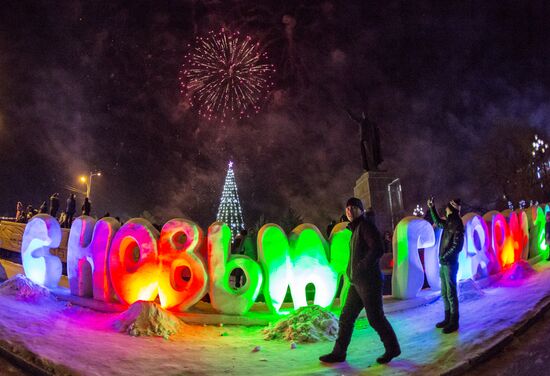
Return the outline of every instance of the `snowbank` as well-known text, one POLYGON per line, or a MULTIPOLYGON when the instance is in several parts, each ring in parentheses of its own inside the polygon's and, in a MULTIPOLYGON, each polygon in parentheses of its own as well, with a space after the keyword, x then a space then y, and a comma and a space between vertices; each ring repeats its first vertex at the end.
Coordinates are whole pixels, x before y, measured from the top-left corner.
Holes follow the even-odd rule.
POLYGON ((459 301, 464 302, 469 300, 473 300, 481 298, 486 294, 484 292, 474 280, 468 279, 459 283, 459 301))
POLYGON ((317 342, 325 340, 335 340, 338 332, 338 319, 333 313, 318 306, 314 305, 301 308, 275 323, 262 330, 265 339, 269 340, 282 338, 286 340, 294 341, 302 343, 307 342, 317 342))
POLYGON ((0 285, 0 295, 7 296, 13 296, 17 299, 29 302, 37 302, 45 300, 50 300, 55 301, 56 299, 49 291, 49 290, 33 282, 25 276, 21 274, 17 274, 0 285))
POLYGON ((134 303, 124 312, 118 315, 113 322, 113 326, 120 332, 125 332, 132 336, 160 336, 166 339, 170 336, 180 331, 184 324, 173 314, 163 309, 157 304, 153 302, 138 301, 134 303))
POLYGON ((501 279, 501 282, 506 281, 518 281, 526 279, 536 273, 531 265, 527 261, 521 260, 512 265, 509 269, 504 272, 501 279))

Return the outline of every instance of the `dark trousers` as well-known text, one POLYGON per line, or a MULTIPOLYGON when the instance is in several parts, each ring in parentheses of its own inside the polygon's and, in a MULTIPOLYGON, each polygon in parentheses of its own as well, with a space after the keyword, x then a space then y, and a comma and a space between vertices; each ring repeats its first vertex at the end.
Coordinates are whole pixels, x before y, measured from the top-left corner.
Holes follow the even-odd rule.
POLYGON ((457 281, 458 263, 451 264, 444 264, 440 265, 441 292, 441 296, 443 300, 445 309, 446 311, 450 311, 450 315, 458 315, 459 309, 459 304, 457 290, 457 281))
POLYGON ((385 347, 386 351, 394 351, 399 349, 398 341, 392 326, 386 318, 383 310, 382 293, 382 282, 377 282, 373 284, 362 283, 360 284, 353 284, 350 286, 346 301, 339 319, 339 330, 338 335, 333 352, 341 354, 346 354, 348 346, 350 342, 355 322, 361 310, 365 308, 369 323, 378 334, 385 347))

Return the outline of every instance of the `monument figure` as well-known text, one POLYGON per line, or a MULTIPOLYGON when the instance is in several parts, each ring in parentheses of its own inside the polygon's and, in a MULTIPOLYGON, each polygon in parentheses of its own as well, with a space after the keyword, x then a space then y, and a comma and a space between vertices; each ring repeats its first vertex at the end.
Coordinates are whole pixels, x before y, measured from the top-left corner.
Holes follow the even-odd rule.
POLYGON ((378 171, 378 167, 383 161, 380 143, 379 129, 377 124, 368 119, 364 111, 361 117, 355 116, 349 109, 345 109, 351 119, 359 124, 359 129, 361 153, 362 164, 364 171, 378 171))

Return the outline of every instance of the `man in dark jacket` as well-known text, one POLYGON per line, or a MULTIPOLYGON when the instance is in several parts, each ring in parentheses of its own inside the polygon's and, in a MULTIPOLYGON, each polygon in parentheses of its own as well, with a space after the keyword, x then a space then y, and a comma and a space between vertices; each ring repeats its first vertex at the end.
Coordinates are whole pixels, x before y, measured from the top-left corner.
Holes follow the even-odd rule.
POLYGON ((445 316, 444 320, 436 324, 436 328, 443 328, 443 333, 450 333, 459 329, 459 306, 457 290, 458 255, 462 249, 464 242, 464 227, 460 215, 460 199, 451 200, 445 208, 446 214, 446 220, 441 219, 435 209, 433 198, 429 198, 428 205, 435 226, 443 229, 439 250, 440 275, 441 283, 441 295, 444 302, 445 312, 445 316))
POLYGON ((348 346, 350 342, 355 322, 361 310, 365 308, 369 323, 378 334, 385 347, 385 353, 376 360, 380 364, 387 363, 401 353, 399 343, 391 325, 386 318, 383 309, 382 295, 383 287, 383 276, 380 269, 379 261, 384 251, 383 242, 380 234, 374 223, 372 212, 365 213, 360 199, 353 197, 348 200, 346 207, 346 214, 350 222, 348 228, 353 232, 350 241, 350 261, 348 265, 347 274, 351 282, 347 298, 340 317, 338 337, 331 353, 324 355, 319 358, 323 362, 332 363, 345 361, 348 346))
POLYGON ((72 224, 73 219, 76 212, 76 202, 75 195, 71 194, 67 200, 66 212, 66 216, 65 227, 70 228, 72 224))
POLYGON ((57 215, 57 211, 58 213, 60 203, 59 202, 59 193, 54 193, 50 198, 50 215, 55 218, 57 215))
POLYGON ((82 208, 82 215, 84 215, 89 216, 91 212, 91 204, 88 198, 89 197, 86 197, 83 204, 81 210, 82 208))

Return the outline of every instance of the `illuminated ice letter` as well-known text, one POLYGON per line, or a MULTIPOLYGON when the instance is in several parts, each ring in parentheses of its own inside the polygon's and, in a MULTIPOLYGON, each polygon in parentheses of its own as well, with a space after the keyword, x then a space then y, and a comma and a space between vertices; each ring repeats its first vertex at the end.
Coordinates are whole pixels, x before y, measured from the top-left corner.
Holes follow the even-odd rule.
POLYGON ((529 258, 533 258, 541 254, 543 258, 548 256, 548 251, 547 246, 545 240, 545 212, 541 206, 532 206, 526 210, 529 226, 529 236, 530 242, 529 247, 530 249, 529 254, 529 258))
POLYGON ((527 214, 523 211, 517 211, 510 214, 509 219, 509 232, 512 239, 513 245, 514 257, 514 263, 522 259, 527 261, 529 252, 529 232, 527 214))
POLYGON ((394 263, 392 279, 392 295, 396 298, 402 299, 415 298, 422 287, 424 279, 424 273, 418 253, 418 248, 424 248, 433 246, 435 242, 435 237, 432 225, 425 220, 413 216, 409 216, 401 220, 396 227, 393 237, 393 259, 394 263))
POLYGON ((50 254, 49 250, 59 247, 61 240, 61 229, 59 224, 56 219, 46 214, 38 214, 31 219, 26 225, 23 236, 21 250, 23 268, 26 276, 34 282, 41 285, 51 288, 57 287, 59 281, 62 273, 62 263, 58 257, 50 254))
POLYGON ((134 218, 125 223, 116 234, 112 242, 109 253, 109 272, 114 290, 121 301, 127 304, 131 304, 137 301, 154 301, 157 295, 158 283, 160 271, 157 247, 158 232, 146 219, 134 218))
POLYGON ((290 281, 290 272, 289 245, 287 237, 282 228, 275 224, 270 223, 263 226, 258 233, 258 259, 263 267, 265 282, 263 288, 263 293, 266 304, 272 312, 278 313, 283 303, 290 281))
POLYGON ((350 256, 350 241, 352 233, 347 227, 348 222, 342 222, 335 225, 330 236, 330 263, 335 273, 337 273, 337 282, 343 277, 343 282, 340 297, 340 306, 343 307, 349 289, 350 283, 347 273, 347 268, 350 256))
POLYGON ((159 242, 160 274, 158 290, 161 306, 168 309, 173 308, 183 311, 195 304, 206 294, 208 287, 208 276, 205 262, 199 251, 203 243, 203 233, 199 226, 189 220, 176 218, 171 220, 164 225, 161 232, 159 242))
POLYGON ((115 218, 103 218, 97 222, 94 218, 87 216, 81 216, 73 222, 69 236, 68 243, 67 268, 70 288, 73 295, 84 296, 92 296, 93 294, 94 299, 111 302, 115 301, 115 294, 109 276, 107 268, 109 250, 114 235, 121 225, 115 218))
POLYGON ((67 272, 71 294, 78 296, 85 296, 89 297, 93 296, 93 281, 92 272, 94 268, 93 265, 92 251, 90 245, 96 221, 93 217, 83 215, 75 219, 71 226, 68 240, 67 251, 67 272))
POLYGON ((498 261, 501 267, 504 267, 510 265, 514 262, 514 249, 513 240, 510 234, 509 227, 504 216, 499 213, 492 216, 492 222, 491 226, 492 230, 492 247, 495 252, 498 261))
POLYGON ((215 222, 209 227, 207 243, 208 249, 208 261, 210 281, 210 286, 209 293, 212 306, 216 311, 227 314, 240 315, 245 314, 250 308, 259 294, 262 283, 262 273, 259 264, 247 256, 241 255, 230 255, 231 232, 228 226, 221 222, 215 222), (230 276, 233 270, 238 268, 242 269, 247 282, 239 288, 234 289, 230 285, 230 276))
POLYGON ((489 241, 489 248, 487 253, 489 260, 487 268, 489 274, 492 275, 497 273, 501 271, 501 266, 496 254, 496 250, 493 247, 493 236, 494 238, 492 222, 493 224, 493 216, 500 214, 498 211, 493 210, 486 213, 482 217, 486 224, 488 233, 489 241))
POLYGON ((109 262, 109 253, 114 236, 120 227, 120 223, 117 219, 110 217, 106 217, 99 220, 94 227, 94 233, 91 244, 93 264, 93 295, 94 299, 109 302, 115 302, 117 299, 110 277, 108 268, 109 262))
POLYGON ((488 276, 489 252, 490 242, 488 229, 484 219, 476 213, 469 213, 462 217, 464 223, 465 233, 464 246, 459 255, 459 271, 460 275, 459 279, 463 279, 472 278, 477 279, 488 276))
POLYGON ((434 228, 434 244, 430 246, 424 246, 424 269, 427 281, 429 285, 432 290, 441 290, 441 280, 439 274, 440 267, 439 260, 439 248, 442 236, 443 230, 442 228, 434 228))
POLYGON ((331 305, 337 291, 337 274, 330 265, 327 258, 328 244, 316 226, 309 224, 303 224, 296 227, 290 234, 290 258, 291 268, 290 289, 293 301, 294 308, 297 309, 307 305, 306 290, 306 286, 311 283, 315 286, 314 304, 323 307, 327 307, 331 305))

